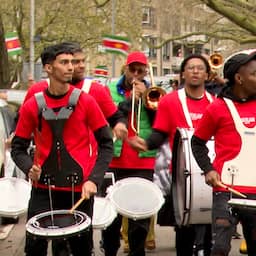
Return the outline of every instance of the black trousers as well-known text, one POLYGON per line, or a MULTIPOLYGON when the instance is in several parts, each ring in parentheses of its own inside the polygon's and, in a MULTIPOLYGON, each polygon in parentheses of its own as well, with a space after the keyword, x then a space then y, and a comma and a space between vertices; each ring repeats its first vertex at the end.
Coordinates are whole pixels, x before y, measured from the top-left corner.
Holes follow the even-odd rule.
MULTIPOLYGON (((75 256, 91 256, 92 246, 93 248, 92 226, 78 234, 67 238, 65 236, 62 244, 62 239, 53 240, 53 247, 55 254, 53 255, 65 255, 67 249, 63 250, 62 246, 64 245, 69 247, 71 253, 75 256)), ((36 188, 32 188, 31 197, 29 203, 27 219, 29 219, 34 216, 40 213, 45 212, 50 210, 50 205, 49 194, 48 190, 44 189, 36 188)), ((47 256, 48 243, 47 238, 42 238, 32 235, 27 232, 26 235, 26 239, 25 252, 27 256, 47 256)), ((53 209, 58 210, 62 209, 67 210, 72 207, 72 193, 68 191, 52 191, 51 195, 52 199, 53 209)), ((94 199, 90 197, 90 199, 83 202, 77 209, 77 210, 85 213, 91 218, 93 214, 93 203, 94 199)), ((81 198, 81 193, 74 193, 74 203, 81 198)))
MULTIPOLYGON (((142 219, 138 220, 128 219, 128 237, 129 247, 130 251, 128 255, 131 256, 145 256, 145 243, 150 223, 150 218, 145 218, 147 219, 142 219)), ((122 222, 122 216, 118 215, 118 216, 109 227, 102 231, 102 235, 103 247, 105 251, 105 256, 113 256, 117 255, 117 252, 120 246, 120 233, 122 222)), ((124 178, 133 177, 139 177, 147 179, 153 181, 153 170, 128 169, 113 169, 109 171, 113 171, 116 181, 124 178)))

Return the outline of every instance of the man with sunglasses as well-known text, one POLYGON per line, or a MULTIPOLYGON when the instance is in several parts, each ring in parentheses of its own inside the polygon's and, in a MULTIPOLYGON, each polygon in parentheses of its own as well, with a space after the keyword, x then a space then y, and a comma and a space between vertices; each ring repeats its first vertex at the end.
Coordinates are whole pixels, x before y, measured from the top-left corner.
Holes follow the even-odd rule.
MULTIPOLYGON (((133 136, 137 133, 136 129, 140 130, 139 135, 145 137, 151 130, 151 122, 154 116, 154 111, 146 109, 143 105, 141 106, 140 119, 140 128, 135 124, 135 130, 132 129, 131 118, 133 114, 136 121, 136 118, 139 98, 140 98, 149 85, 144 78, 147 74, 148 62, 146 57, 142 52, 136 51, 128 55, 124 69, 124 73, 118 81, 110 84, 109 86, 113 99, 128 120, 128 137, 133 136), (132 114, 132 105, 133 103, 136 110, 132 114), (135 94, 135 98, 131 97, 134 92, 135 94)), ((121 141, 119 140, 115 142, 114 156, 109 168, 113 171, 116 180, 131 177, 140 177, 153 181, 153 174, 155 158, 155 152, 153 151, 142 154, 138 153, 130 147, 127 141, 121 141)), ((137 256, 141 256, 145 255, 145 243, 148 231, 149 230, 150 218, 139 220, 128 219, 129 248, 130 250, 129 255, 137 256)), ((107 229, 103 231, 103 246, 106 256, 112 256, 117 255, 117 252, 120 246, 120 230, 122 222, 122 217, 118 216, 114 221, 107 229)))

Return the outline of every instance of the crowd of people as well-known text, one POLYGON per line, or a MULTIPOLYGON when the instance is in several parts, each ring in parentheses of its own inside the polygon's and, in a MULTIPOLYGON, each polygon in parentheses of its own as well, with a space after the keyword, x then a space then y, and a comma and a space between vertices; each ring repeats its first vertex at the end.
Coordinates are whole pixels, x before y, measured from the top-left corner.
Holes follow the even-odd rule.
MULTIPOLYGON (((27 220, 44 212, 72 208, 77 201, 82 200, 77 209, 93 219, 94 196, 102 192, 105 171, 112 172, 115 181, 136 177, 145 179, 158 185, 165 196, 168 210, 164 217, 160 214, 144 218, 125 218, 120 213, 102 232, 101 246, 105 256, 116 256, 120 247, 121 233, 126 243, 125 251, 130 256, 146 256, 146 249, 155 250, 154 226, 156 222, 165 225, 174 226, 176 255, 181 256, 227 256, 231 249, 231 240, 239 221, 242 225, 248 256, 256 255, 256 220, 254 209, 228 204, 229 199, 235 196, 228 191, 229 187, 244 194, 250 200, 256 200, 255 177, 252 173, 256 116, 254 109, 256 92, 256 53, 239 53, 225 61, 223 77, 216 87, 208 80, 211 70, 208 60, 202 54, 192 54, 184 58, 180 67, 180 81, 170 81, 173 90, 163 95, 157 100, 157 108, 149 108, 141 101, 153 82, 145 79, 148 74, 149 62, 145 54, 139 51, 134 51, 128 54, 121 77, 105 86, 93 79, 85 78, 85 54, 78 43, 65 42, 48 46, 42 51, 41 61, 49 78, 32 84, 18 113, 17 123, 11 143, 11 155, 16 164, 32 182, 32 190, 28 208, 27 220), (187 177, 175 161, 177 138, 178 129, 193 131, 190 147, 198 164, 204 175, 200 176, 208 186, 212 187, 211 221, 181 224, 175 220, 175 199, 172 195, 172 184, 179 185, 175 184, 177 176, 187 177), (213 138, 216 157, 212 160, 208 155, 209 149, 206 143, 213 138), (35 146, 33 157, 27 152, 32 140, 35 146), (213 91, 207 88, 219 88, 213 91), (229 171, 235 167, 236 171, 229 171)), ((68 255, 92 255, 94 245, 93 238, 93 228, 90 224, 84 232, 62 239, 53 239, 52 244, 52 256, 68 255)), ((48 239, 44 237, 35 237, 26 231, 25 255, 47 255, 48 239)), ((191 176, 194 170, 187 170, 191 176)), ((159 212, 163 213, 163 207, 159 212)))

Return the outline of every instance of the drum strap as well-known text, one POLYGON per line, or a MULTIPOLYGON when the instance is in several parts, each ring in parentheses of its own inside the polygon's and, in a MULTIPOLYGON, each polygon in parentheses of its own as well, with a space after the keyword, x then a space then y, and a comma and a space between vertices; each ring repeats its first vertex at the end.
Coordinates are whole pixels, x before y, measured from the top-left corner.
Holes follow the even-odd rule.
POLYGON ((85 78, 83 82, 83 85, 81 90, 87 93, 89 93, 91 86, 91 85, 93 81, 92 79, 85 78))
MULTIPOLYGON (((185 88, 181 88, 183 89, 178 90, 178 96, 182 106, 183 112, 185 116, 185 118, 189 127, 189 128, 193 128, 193 124, 189 113, 188 107, 186 101, 186 97, 185 88)), ((205 90, 205 94, 207 98, 210 103, 213 101, 213 98, 211 94, 206 91, 205 90)))
POLYGON ((78 185, 82 182, 83 178, 82 168, 72 157, 67 150, 64 143, 63 138, 63 132, 65 123, 73 112, 79 98, 81 90, 75 88, 72 92, 70 96, 68 105, 61 108, 57 115, 52 109, 47 107, 43 93, 44 92, 40 92, 35 95, 39 110, 39 112, 42 111, 42 116, 48 123, 52 131, 53 136, 52 147, 50 153, 45 161, 42 166, 42 174, 40 178, 40 182, 48 185, 50 180, 51 184, 60 187, 69 187, 74 183, 78 185))

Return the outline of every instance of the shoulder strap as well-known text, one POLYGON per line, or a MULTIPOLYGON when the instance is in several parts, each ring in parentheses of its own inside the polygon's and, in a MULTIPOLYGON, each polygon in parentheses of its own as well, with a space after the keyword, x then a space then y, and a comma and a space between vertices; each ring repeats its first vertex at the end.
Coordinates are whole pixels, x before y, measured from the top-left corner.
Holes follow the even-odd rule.
POLYGON ((83 85, 81 90, 87 93, 89 93, 91 85, 93 81, 93 79, 91 79, 85 78, 83 82, 83 85))
POLYGON ((41 113, 44 108, 46 108, 46 104, 45 99, 43 95, 43 92, 39 92, 34 95, 38 106, 38 110, 39 114, 41 113))
POLYGON ((81 93, 81 90, 77 88, 74 88, 74 89, 71 94, 69 100, 69 106, 75 107, 74 106, 76 105, 81 93))
POLYGON ((178 91, 178 96, 182 106, 183 112, 185 116, 185 118, 189 127, 192 128, 193 128, 193 126, 191 118, 189 114, 188 107, 187 108, 186 98, 185 89, 183 88, 179 90, 178 91))

